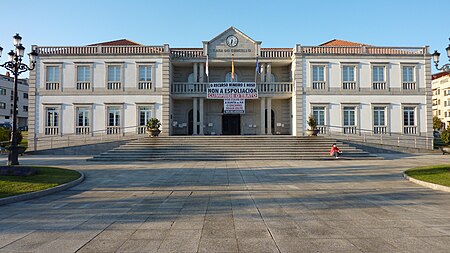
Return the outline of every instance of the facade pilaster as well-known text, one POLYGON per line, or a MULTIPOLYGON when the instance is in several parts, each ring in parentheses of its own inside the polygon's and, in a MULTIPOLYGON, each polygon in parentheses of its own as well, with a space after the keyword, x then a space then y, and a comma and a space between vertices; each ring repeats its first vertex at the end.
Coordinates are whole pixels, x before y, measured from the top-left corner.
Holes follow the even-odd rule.
MULTIPOLYGON (((28 130, 29 133, 28 138, 28 151, 33 151, 37 150, 37 144, 38 124, 36 117, 37 113, 36 99, 37 93, 37 84, 36 86, 37 71, 40 67, 40 60, 38 59, 36 66, 34 70, 30 71, 28 83, 29 87, 28 96, 28 130)), ((33 50, 34 48, 37 46, 33 46, 33 50)))
POLYGON ((204 63, 199 63, 199 82, 201 83, 205 82, 204 77, 205 74, 204 63))
POLYGON ((192 82, 197 83, 198 81, 198 63, 194 63, 193 66, 193 71, 194 81, 192 82))
POLYGON ((167 136, 171 135, 172 130, 170 126, 170 111, 172 107, 170 96, 171 71, 170 52, 169 45, 165 44, 164 47, 164 51, 162 55, 162 106, 161 104, 162 110, 162 114, 161 125, 162 129, 161 136, 167 136))
POLYGON ((199 112, 200 116, 199 123, 200 126, 199 131, 199 135, 204 135, 204 98, 199 98, 199 112))
POLYGON ((260 133, 261 135, 265 135, 265 121, 266 119, 265 114, 266 116, 265 109, 265 98, 263 97, 260 98, 261 104, 260 109, 261 109, 260 113, 261 117, 260 126, 261 130, 260 133))
POLYGON ((267 111, 266 109, 267 116, 266 114, 267 120, 267 134, 270 135, 272 134, 272 123, 271 125, 272 119, 272 115, 271 110, 272 112, 271 105, 271 98, 269 97, 265 100, 267 100, 267 111))
POLYGON ((198 134, 197 130, 198 120, 197 114, 198 110, 198 98, 193 98, 193 135, 197 135, 198 134))

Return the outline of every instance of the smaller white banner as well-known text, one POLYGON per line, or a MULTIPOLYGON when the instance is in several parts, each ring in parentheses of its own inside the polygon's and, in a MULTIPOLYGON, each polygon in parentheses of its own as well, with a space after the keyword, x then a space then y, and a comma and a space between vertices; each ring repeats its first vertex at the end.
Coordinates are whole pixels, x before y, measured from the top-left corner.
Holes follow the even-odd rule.
POLYGON ((245 99, 224 99, 224 114, 245 114, 245 99))

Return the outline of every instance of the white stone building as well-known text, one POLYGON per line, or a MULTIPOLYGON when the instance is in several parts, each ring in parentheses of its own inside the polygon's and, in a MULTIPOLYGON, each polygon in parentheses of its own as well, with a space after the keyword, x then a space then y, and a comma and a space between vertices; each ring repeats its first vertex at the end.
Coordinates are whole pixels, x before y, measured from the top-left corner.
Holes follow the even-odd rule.
POLYGON ((145 122, 151 117, 161 118, 163 135, 250 135, 278 134, 302 136, 307 128, 308 115, 313 114, 317 120, 322 134, 364 136, 368 133, 376 139, 380 136, 413 136, 417 143, 417 137, 432 136, 431 79, 430 56, 427 47, 380 47, 338 40, 333 40, 317 46, 303 46, 298 44, 291 48, 264 48, 261 41, 256 41, 235 28, 231 27, 198 48, 171 48, 167 45, 155 46, 146 46, 126 40, 122 40, 77 47, 60 46, 56 47, 34 46, 39 54, 36 70, 30 74, 30 126, 34 135, 30 133, 30 140, 38 150, 40 141, 80 137, 84 140, 110 136, 134 136, 145 133, 145 122), (230 113, 224 109, 224 99, 208 99, 210 83, 251 83, 257 88, 257 97, 245 100, 241 113, 230 113))
MULTIPOLYGON (((14 78, 8 75, 0 75, 0 123, 9 123, 12 125, 13 118, 12 114, 13 102, 14 78)), ((22 128, 27 126, 28 114, 28 83, 26 79, 18 79, 18 110, 17 119, 18 127, 22 128)))
POLYGON ((432 75, 432 85, 433 95, 432 100, 433 116, 436 116, 444 123, 443 128, 447 128, 450 124, 450 98, 449 100, 450 92, 450 74, 443 72, 432 75))

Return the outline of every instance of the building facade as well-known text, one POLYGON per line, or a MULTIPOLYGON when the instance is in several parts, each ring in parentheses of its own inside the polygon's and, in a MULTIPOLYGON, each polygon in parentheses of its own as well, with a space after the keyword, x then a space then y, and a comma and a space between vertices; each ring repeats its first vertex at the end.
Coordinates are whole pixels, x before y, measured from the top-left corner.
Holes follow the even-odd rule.
POLYGON ((378 135, 393 134, 419 136, 432 136, 431 85, 431 71, 428 47, 379 47, 338 40, 333 40, 317 46, 303 46, 298 44, 291 48, 264 48, 261 41, 256 41, 232 26, 231 27, 198 48, 170 48, 167 44, 159 46, 146 46, 126 40, 122 40, 77 47, 56 47, 34 46, 39 55, 36 69, 30 75, 30 115, 30 125, 34 134, 29 136, 37 149, 39 141, 51 136, 55 140, 66 135, 81 136, 85 139, 97 136, 121 136, 145 134, 145 121, 154 116, 162 121, 162 135, 262 135, 273 134, 301 136, 308 127, 306 122, 309 115, 314 115, 322 134, 360 135, 366 131, 378 135), (227 111, 225 100, 210 94, 219 90, 210 88, 224 86, 233 88, 220 90, 229 98, 244 97, 237 88, 249 85, 256 92, 242 100, 231 102, 240 106, 238 111, 227 111))
MULTIPOLYGON (((10 123, 12 126, 13 116, 13 102, 14 78, 8 75, 0 75, 0 123, 10 123)), ((28 81, 25 79, 18 79, 18 108, 17 119, 18 127, 23 128, 27 127, 28 121, 28 96, 29 98, 28 89, 28 81)))
POLYGON ((432 100, 433 116, 437 116, 443 123, 443 128, 447 128, 450 124, 450 98, 449 100, 450 92, 450 74, 443 72, 432 75, 432 87, 433 95, 432 100))

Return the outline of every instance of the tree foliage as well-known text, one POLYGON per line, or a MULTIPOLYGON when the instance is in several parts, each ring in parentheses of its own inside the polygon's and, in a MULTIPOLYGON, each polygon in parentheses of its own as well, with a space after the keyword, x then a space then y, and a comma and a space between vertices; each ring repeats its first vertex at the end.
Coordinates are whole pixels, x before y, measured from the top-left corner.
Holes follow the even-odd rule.
POLYGON ((442 127, 442 121, 436 116, 434 116, 433 119, 433 129, 438 130, 440 130, 442 127))
POLYGON ((444 143, 448 145, 450 144, 450 127, 448 127, 448 128, 442 131, 441 134, 441 138, 444 143))

